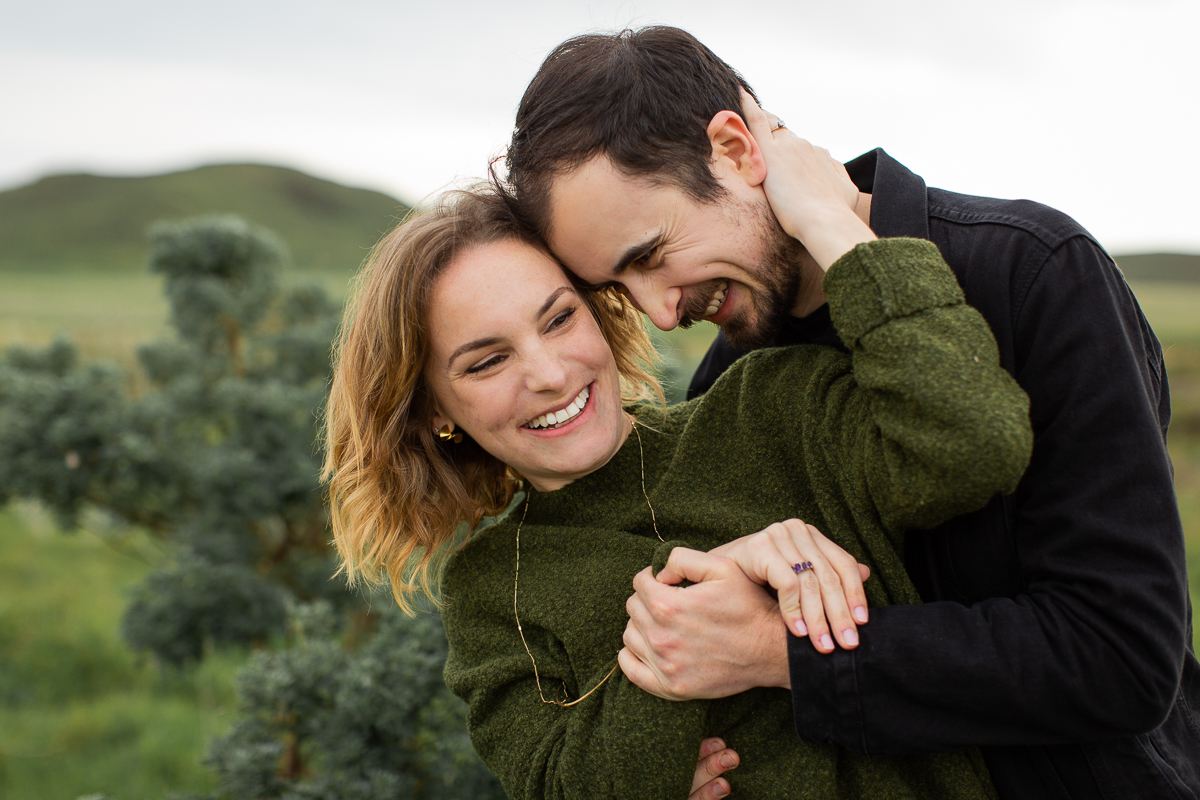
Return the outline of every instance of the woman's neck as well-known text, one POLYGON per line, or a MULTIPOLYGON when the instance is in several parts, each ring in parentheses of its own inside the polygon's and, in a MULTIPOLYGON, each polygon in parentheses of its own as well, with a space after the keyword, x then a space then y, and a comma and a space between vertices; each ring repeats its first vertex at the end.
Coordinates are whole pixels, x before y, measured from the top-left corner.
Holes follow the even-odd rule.
POLYGON ((622 432, 619 443, 607 461, 598 464, 586 472, 578 474, 546 475, 526 478, 535 490, 542 493, 552 492, 562 488, 603 468, 623 447, 633 429, 634 419, 628 412, 622 414, 622 432))

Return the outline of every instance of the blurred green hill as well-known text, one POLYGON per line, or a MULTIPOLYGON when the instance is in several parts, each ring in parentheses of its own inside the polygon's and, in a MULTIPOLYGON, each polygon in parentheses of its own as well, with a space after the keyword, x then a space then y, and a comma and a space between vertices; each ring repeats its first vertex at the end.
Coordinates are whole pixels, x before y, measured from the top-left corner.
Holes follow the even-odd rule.
POLYGON ((1161 253, 1153 254, 1134 254, 1113 256, 1128 280, 1135 281, 1166 281, 1200 283, 1200 255, 1161 253))
POLYGON ((211 213, 234 213, 276 232, 288 243, 298 270, 349 273, 356 269, 380 236, 410 209, 402 201, 378 192, 348 187, 287 168, 250 164, 208 166, 181 172, 145 177, 111 177, 86 174, 56 175, 0 194, 0 272, 39 272, 140 273, 145 270, 147 226, 158 220, 182 218, 211 213))

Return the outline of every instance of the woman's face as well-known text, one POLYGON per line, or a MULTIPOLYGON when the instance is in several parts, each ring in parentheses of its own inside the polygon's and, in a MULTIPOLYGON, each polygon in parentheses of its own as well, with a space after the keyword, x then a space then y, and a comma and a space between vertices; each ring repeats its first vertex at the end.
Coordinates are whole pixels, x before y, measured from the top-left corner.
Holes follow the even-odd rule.
POLYGON ((514 468, 540 491, 552 491, 603 466, 619 449, 631 430, 621 406, 619 379, 614 358, 593 317, 557 263, 542 251, 518 241, 502 241, 474 247, 457 256, 435 283, 429 313, 431 352, 424 373, 436 399, 437 413, 430 424, 435 428, 451 421, 492 455, 514 468))

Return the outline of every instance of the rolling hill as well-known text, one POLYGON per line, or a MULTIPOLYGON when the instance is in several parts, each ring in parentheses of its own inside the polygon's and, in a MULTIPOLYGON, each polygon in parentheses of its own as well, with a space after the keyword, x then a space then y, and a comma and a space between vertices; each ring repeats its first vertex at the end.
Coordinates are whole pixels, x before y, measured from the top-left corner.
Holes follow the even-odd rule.
POLYGON ((1200 255, 1161 253, 1154 254, 1141 254, 1121 255, 1113 256, 1128 280, 1165 281, 1200 283, 1200 255))
POLYGON ((146 227, 161 219, 175 220, 208 213, 234 213, 280 234, 291 250, 297 269, 353 272, 379 237, 409 210, 401 201, 377 192, 343 186, 290 169, 266 165, 238 164, 209 166, 186 171, 147 177, 113 177, 79 174, 50 176, 28 185, 0 193, 0 271, 37 271, 138 272, 146 268, 146 227))
MULTIPOLYGON (((144 269, 146 257, 145 229, 161 218, 175 220, 207 213, 234 213, 279 233, 290 246, 296 268, 341 273, 353 272, 379 237, 410 209, 401 201, 377 192, 344 186, 285 167, 232 163, 149 177, 113 177, 84 174, 55 175, 0 194, 0 271, 44 272, 137 273, 144 269)), ((1129 280, 1200 282, 1200 255, 1160 253, 1119 255, 1115 258, 1129 280)))

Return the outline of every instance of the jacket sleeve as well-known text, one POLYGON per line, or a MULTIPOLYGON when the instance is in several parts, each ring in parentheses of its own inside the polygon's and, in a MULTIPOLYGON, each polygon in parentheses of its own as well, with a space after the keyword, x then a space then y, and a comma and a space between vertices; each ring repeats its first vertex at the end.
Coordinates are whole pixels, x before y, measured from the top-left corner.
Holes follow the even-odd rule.
POLYGON ((983 507, 996 493, 1014 491, 1027 464, 1032 446, 1027 396, 1000 364, 996 342, 982 316, 964 301, 962 291, 934 245, 917 239, 884 239, 860 245, 831 266, 824 282, 832 317, 851 354, 847 356, 825 347, 817 359, 789 361, 789 348, 746 359, 743 397, 767 404, 766 416, 740 408, 737 423, 748 428, 745 438, 753 441, 751 427, 772 423, 781 442, 793 441, 803 451, 799 463, 813 472, 814 487, 826 484, 845 499, 838 502, 872 515, 890 532, 933 526, 951 517, 983 507))
POLYGON ((1165 376, 1156 343, 1119 272, 1092 241, 1078 236, 1052 251, 1031 279, 1014 318, 1015 375, 1029 394, 1036 445, 1029 468, 1015 494, 1003 501, 1020 571, 1013 588, 987 595, 973 604, 945 601, 877 609, 861 632, 860 648, 822 656, 803 640, 789 640, 795 721, 800 736, 870 753, 920 752, 968 746, 1040 745, 1101 740, 1151 730, 1165 718, 1174 700, 1188 636, 1187 586, 1182 534, 1164 441, 1167 416, 1165 376))
MULTIPOLYGON (((495 554, 475 552, 470 559, 452 558, 442 584, 446 607, 442 613, 451 647, 444 674, 448 686, 468 703, 468 727, 474 748, 514 800, 598 800, 618 797, 651 800, 683 800, 688 796, 706 723, 707 702, 671 702, 652 696, 631 683, 616 665, 616 649, 597 668, 584 667, 585 678, 554 633, 521 616, 526 640, 537 662, 537 676, 516 630, 512 606, 511 560, 494 571, 495 554), (562 697, 578 698, 596 688, 580 702, 567 708, 542 702, 562 697), (502 575, 501 583, 490 579, 492 573, 502 575)), ((577 625, 587 625, 589 612, 582 610, 577 625)), ((651 547, 648 542, 644 563, 649 563, 651 547)))

